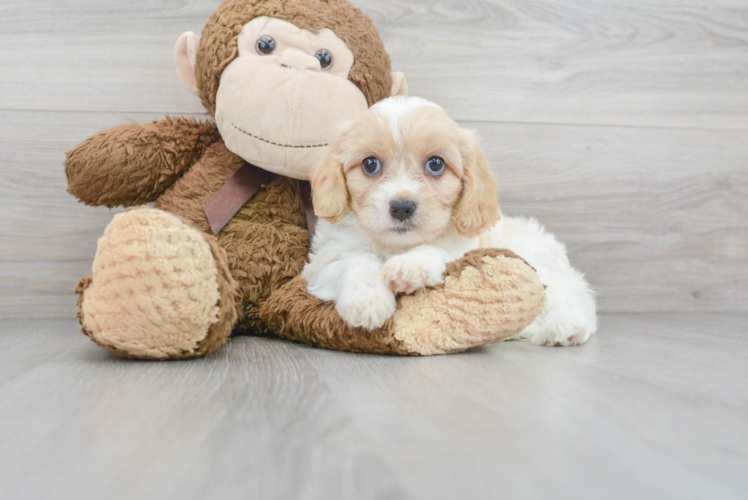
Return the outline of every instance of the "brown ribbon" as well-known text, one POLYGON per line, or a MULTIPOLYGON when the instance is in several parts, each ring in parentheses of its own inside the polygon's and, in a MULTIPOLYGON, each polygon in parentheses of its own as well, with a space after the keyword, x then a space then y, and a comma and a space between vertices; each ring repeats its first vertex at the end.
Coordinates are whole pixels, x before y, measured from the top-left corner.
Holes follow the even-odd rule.
MULTIPOLYGON (((211 229, 214 234, 218 234, 249 200, 266 184, 274 180, 276 175, 246 162, 208 201, 203 207, 211 229)), ((301 193, 309 234, 310 248, 317 221, 312 203, 310 182, 305 181, 299 181, 301 193)))
POLYGON ((314 236, 316 231, 317 217, 314 212, 314 209, 312 201, 311 184, 307 181, 299 181, 301 194, 306 218, 309 236, 309 247, 311 249, 314 236))
POLYGON ((238 212, 246 202, 250 199, 261 189, 262 185, 271 182, 276 175, 246 162, 208 201, 203 208, 208 220, 210 227, 214 234, 218 234, 238 212))

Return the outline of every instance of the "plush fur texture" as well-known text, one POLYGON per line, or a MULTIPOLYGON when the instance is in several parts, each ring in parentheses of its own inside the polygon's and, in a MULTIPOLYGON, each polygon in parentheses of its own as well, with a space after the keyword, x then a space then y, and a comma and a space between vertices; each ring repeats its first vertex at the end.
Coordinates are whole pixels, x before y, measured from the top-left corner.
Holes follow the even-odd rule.
POLYGON ((392 328, 396 333, 395 337, 409 352, 424 355, 454 353, 479 345, 505 340, 521 332, 542 310, 544 302, 543 286, 534 270, 520 257, 508 250, 489 248, 470 251, 462 258, 449 264, 445 274, 444 283, 432 290, 421 289, 410 295, 401 295, 399 307, 392 318, 392 328))
POLYGON ((132 123, 100 131, 83 142, 67 154, 65 165, 69 192, 87 205, 112 207, 123 206, 135 206, 154 201, 202 156, 210 145, 221 138, 213 122, 184 118, 168 118, 145 125, 132 123))
POLYGON ((205 236, 178 218, 165 212, 148 208, 140 208, 116 216, 99 242, 93 269, 93 278, 82 281, 78 289, 80 310, 79 317, 85 335, 119 355, 144 359, 180 358, 195 357, 216 349, 227 341, 237 317, 235 304, 237 285, 228 271, 224 252, 213 239, 205 236))
POLYGON ((428 290, 421 290, 412 295, 400 295, 397 299, 399 307, 395 315, 380 328, 371 331, 361 327, 351 327, 335 312, 335 303, 322 300, 306 293, 306 282, 298 276, 267 301, 261 311, 261 315, 272 329, 283 337, 316 345, 324 348, 385 354, 416 355, 446 354, 505 339, 519 333, 536 318, 544 303, 543 288, 534 270, 521 258, 509 251, 494 249, 479 249, 448 265, 443 284, 428 290))
MULTIPOLYGON (((155 202, 155 208, 118 215, 99 244, 96 260, 104 266, 96 268, 93 278, 82 279, 78 287, 81 323, 85 334, 119 356, 147 359, 180 359, 207 355, 225 343, 230 333, 275 333, 294 340, 337 349, 410 355, 423 347, 422 343, 397 340, 397 327, 379 335, 361 336, 340 324, 340 318, 326 305, 309 296, 299 275, 308 257, 308 233, 299 182, 281 175, 264 185, 216 237, 211 231, 202 207, 245 162, 227 149, 213 122, 169 118, 144 125, 129 124, 99 132, 68 153, 65 166, 70 192, 88 205, 113 207, 155 202), (182 245, 192 258, 180 253, 182 245), (184 315, 181 306, 195 313, 184 315)), ((406 83, 393 87, 389 59, 370 19, 345 0, 229 0, 215 11, 203 32, 195 68, 198 89, 208 111, 213 115, 221 72, 237 55, 236 38, 245 23, 258 16, 268 15, 312 31, 328 27, 347 43, 356 58, 349 79, 360 88, 370 105, 388 96, 394 87, 403 89, 406 83)), ((489 272, 469 279, 475 290, 493 286, 489 272)), ((515 258, 518 276, 526 274, 530 266, 515 258)), ((471 345, 485 343, 486 337, 478 333, 471 345)), ((439 348, 429 347, 423 353, 441 352, 439 348)), ((461 304, 466 314, 472 302, 461 304)), ((497 262, 483 266, 502 268, 497 262)), ((526 298, 531 301, 538 296, 533 293, 526 298)), ((460 288, 460 278, 451 285, 460 288)), ((519 295, 511 300, 525 300, 519 295)))

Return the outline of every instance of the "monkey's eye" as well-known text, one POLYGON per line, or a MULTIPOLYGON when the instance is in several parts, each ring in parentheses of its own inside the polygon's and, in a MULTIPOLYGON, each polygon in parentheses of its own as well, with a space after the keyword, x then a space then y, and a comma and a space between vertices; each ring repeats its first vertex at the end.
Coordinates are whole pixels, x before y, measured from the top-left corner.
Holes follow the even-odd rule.
POLYGON ((362 169, 365 174, 369 176, 373 176, 379 174, 381 171, 381 164, 380 160, 374 157, 370 157, 365 159, 362 163, 362 169))
POLYGON ((256 44, 256 49, 259 54, 264 55, 269 55, 273 53, 276 48, 276 42, 273 37, 267 35, 261 37, 256 44))
POLYGON ((331 68, 333 64, 333 55, 326 49, 321 49, 315 53, 315 57, 320 61, 321 69, 323 70, 327 70, 331 68))
POLYGON ((439 157, 431 157, 427 162, 425 166, 426 173, 432 176, 436 177, 440 176, 444 173, 446 169, 446 165, 443 159, 439 157))

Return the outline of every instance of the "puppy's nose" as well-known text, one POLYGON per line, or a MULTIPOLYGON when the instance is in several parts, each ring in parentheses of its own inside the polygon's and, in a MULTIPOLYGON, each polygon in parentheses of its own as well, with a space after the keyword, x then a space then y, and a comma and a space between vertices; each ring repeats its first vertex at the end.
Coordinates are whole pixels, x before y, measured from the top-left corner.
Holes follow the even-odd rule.
POLYGON ((403 199, 395 199, 390 202, 390 212, 392 217, 400 221, 404 221, 410 218, 414 215, 416 209, 416 205, 414 201, 403 199))

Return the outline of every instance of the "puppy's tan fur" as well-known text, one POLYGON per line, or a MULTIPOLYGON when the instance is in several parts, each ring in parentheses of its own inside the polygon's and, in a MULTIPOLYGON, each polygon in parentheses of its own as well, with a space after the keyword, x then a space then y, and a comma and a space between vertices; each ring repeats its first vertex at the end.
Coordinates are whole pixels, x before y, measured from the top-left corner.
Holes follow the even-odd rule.
MULTIPOLYGON (((336 311, 348 325, 375 330, 396 314, 396 296, 408 295, 444 284, 444 274, 449 264, 478 248, 507 249, 525 258, 546 286, 544 307, 541 315, 517 337, 543 345, 577 345, 585 342, 597 327, 594 295, 582 275, 570 265, 564 246, 533 219, 517 217, 500 217, 496 184, 487 160, 473 132, 461 129, 439 106, 422 99, 395 97, 378 103, 339 135, 327 157, 312 170, 312 183, 317 214, 328 220, 320 221, 308 263, 302 273, 310 293, 321 300, 334 301, 336 311)), ((424 301, 425 315, 433 314, 432 305, 424 301)))
POLYGON ((315 211, 318 216, 334 223, 338 222, 348 208, 356 214, 363 229, 375 239, 382 240, 382 231, 375 229, 375 223, 382 218, 381 210, 373 200, 379 187, 398 176, 408 176, 410 189, 395 194, 417 198, 419 207, 413 234, 401 245, 389 240, 379 241, 387 246, 413 246, 429 242, 444 233, 451 223, 461 236, 474 237, 492 227, 500 218, 497 185, 485 155, 474 132, 460 128, 442 109, 432 106, 422 106, 400 120, 395 128, 380 114, 371 111, 349 125, 337 137, 324 160, 317 164, 311 174, 315 211), (442 157, 448 169, 439 177, 428 175, 424 169, 425 163, 434 156, 442 157), (361 168, 362 160, 374 156, 382 162, 382 174, 368 177, 361 168))

